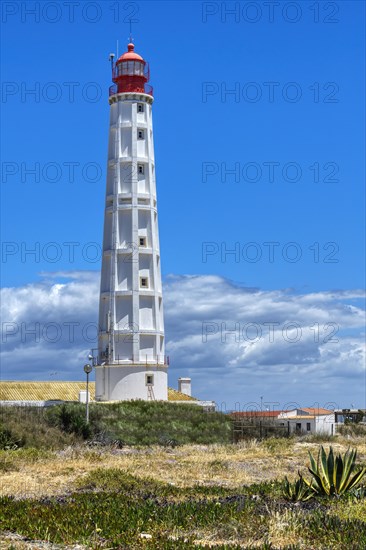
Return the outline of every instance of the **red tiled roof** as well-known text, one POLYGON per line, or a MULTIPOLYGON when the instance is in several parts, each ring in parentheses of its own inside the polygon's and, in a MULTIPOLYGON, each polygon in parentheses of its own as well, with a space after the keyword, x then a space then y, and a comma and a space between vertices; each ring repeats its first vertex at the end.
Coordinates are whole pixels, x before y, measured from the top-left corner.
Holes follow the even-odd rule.
POLYGON ((251 417, 269 417, 273 418, 278 417, 281 412, 287 412, 278 410, 276 411, 254 411, 234 412, 230 415, 236 418, 251 417))
POLYGON ((307 413, 315 415, 323 415, 332 414, 333 412, 332 410, 328 410, 323 408, 299 408, 298 410, 307 412, 307 413))

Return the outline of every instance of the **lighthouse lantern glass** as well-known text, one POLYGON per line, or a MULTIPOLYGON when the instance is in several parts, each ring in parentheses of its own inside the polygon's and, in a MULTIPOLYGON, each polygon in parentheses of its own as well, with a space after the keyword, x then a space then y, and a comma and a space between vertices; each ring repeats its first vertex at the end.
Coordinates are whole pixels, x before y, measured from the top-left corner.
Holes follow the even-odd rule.
POLYGON ((135 75, 142 76, 144 75, 144 65, 142 62, 136 61, 124 61, 118 65, 118 75, 126 75, 131 76, 135 75))

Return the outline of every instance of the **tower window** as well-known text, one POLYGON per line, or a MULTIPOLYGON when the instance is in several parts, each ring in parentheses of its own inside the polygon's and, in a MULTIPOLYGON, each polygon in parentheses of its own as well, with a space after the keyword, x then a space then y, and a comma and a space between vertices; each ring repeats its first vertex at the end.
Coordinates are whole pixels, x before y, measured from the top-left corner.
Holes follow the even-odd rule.
POLYGON ((140 280, 140 287, 143 288, 148 288, 148 278, 146 277, 141 277, 140 280))
POLYGON ((138 132, 138 139, 140 140, 144 139, 144 130, 139 129, 138 132))
POLYGON ((147 374, 146 377, 146 385, 153 385, 154 383, 154 375, 150 374, 151 375, 147 374))
POLYGON ((144 166, 141 164, 139 164, 138 167, 138 173, 140 174, 144 174, 144 166))
POLYGON ((139 246, 142 247, 146 247, 146 237, 139 237, 139 246))
POLYGON ((139 113, 143 113, 144 111, 144 105, 139 103, 137 107, 138 114, 139 113))

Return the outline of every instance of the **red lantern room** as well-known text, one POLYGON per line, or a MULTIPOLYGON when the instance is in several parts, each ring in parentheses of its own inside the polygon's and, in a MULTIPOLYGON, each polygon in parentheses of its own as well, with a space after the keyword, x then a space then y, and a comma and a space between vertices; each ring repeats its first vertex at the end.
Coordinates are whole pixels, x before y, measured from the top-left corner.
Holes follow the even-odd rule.
POLYGON ((147 83, 150 76, 148 63, 138 54, 134 50, 134 43, 128 43, 128 51, 121 55, 112 68, 112 79, 115 84, 110 87, 110 95, 118 93, 144 93, 149 95, 153 95, 153 88, 147 83))

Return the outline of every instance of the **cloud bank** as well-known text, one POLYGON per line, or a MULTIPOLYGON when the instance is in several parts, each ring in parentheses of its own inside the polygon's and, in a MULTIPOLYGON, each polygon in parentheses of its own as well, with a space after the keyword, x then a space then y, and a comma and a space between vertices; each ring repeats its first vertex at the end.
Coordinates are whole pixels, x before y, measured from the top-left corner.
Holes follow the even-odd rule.
MULTIPOLYGON (((366 391, 365 376, 364 312, 361 306, 364 293, 358 290, 341 290, 302 294, 287 289, 265 290, 244 287, 218 276, 186 276, 168 276, 164 286, 166 349, 170 357, 170 385, 174 387, 179 376, 192 376, 193 394, 203 399, 214 399, 223 409, 244 408, 249 404, 262 402, 268 407, 284 407, 289 401, 304 405, 365 406, 366 391)), ((2 325, 1 379, 56 380, 83 380, 83 367, 90 349, 97 347, 97 322, 99 294, 99 273, 92 272, 43 273, 42 281, 21 287, 1 289, 2 325)))

